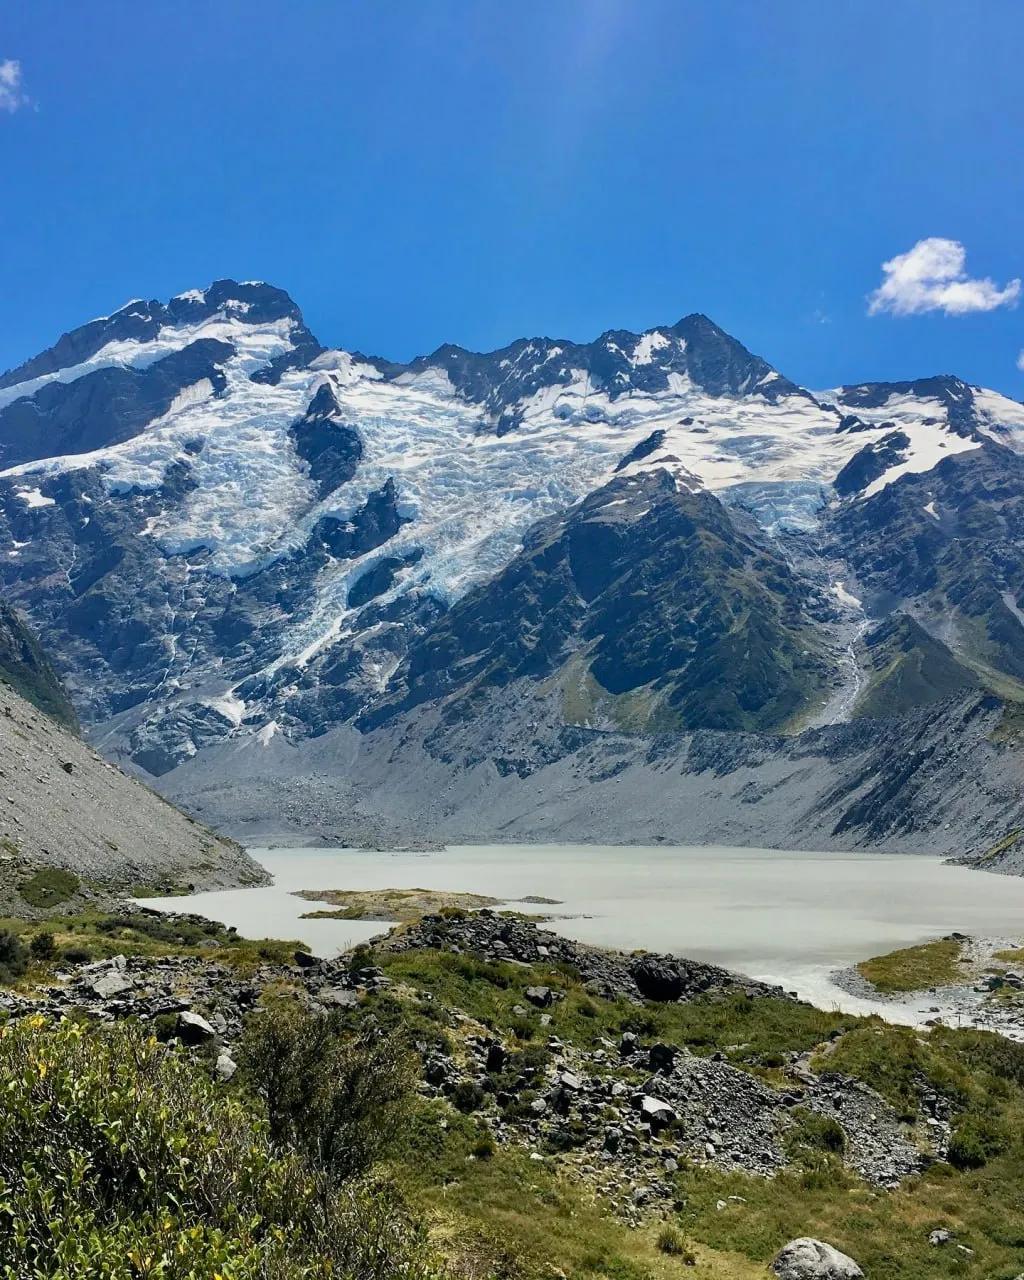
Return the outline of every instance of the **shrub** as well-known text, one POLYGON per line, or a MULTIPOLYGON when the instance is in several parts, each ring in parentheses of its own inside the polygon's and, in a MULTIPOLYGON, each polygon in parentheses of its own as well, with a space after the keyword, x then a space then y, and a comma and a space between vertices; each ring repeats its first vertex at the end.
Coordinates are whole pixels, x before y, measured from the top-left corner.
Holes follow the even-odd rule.
POLYGON ((787 1136, 787 1147, 792 1155, 796 1158, 808 1152, 842 1155, 846 1147, 846 1133, 838 1121, 831 1117, 820 1115, 802 1108, 796 1108, 793 1113, 795 1123, 793 1128, 787 1136))
POLYGON ((28 952, 18 935, 8 930, 0 930, 0 982, 10 983, 25 973, 28 967, 28 952))
POLYGON ((489 1160, 495 1155, 497 1148, 494 1138, 488 1132, 483 1132, 473 1143, 471 1147, 471 1153, 477 1160, 489 1160))
POLYGON ((179 1280, 309 1280, 343 1276, 358 1280, 416 1280, 427 1275, 420 1236, 399 1199, 387 1184, 351 1184, 329 1195, 327 1181, 294 1151, 281 1150, 271 1141, 266 1125, 242 1096, 218 1086, 182 1052, 166 1049, 133 1024, 94 1029, 30 1017, 0 1030, 0 1262, 0 1275, 179 1280))
POLYGON ((68 963, 76 965, 88 963, 93 959, 92 954, 87 948, 77 945, 73 945, 65 948, 62 952, 62 959, 68 963))
POLYGON ((51 960, 56 956, 57 950, 54 934, 47 929, 34 935, 30 941, 29 948, 32 958, 38 961, 45 962, 51 960))
POLYGON ((515 1016, 509 1022, 509 1030, 516 1039, 524 1042, 531 1041, 538 1031, 538 1025, 531 1017, 515 1016))
POLYGON ((455 1087, 451 1095, 451 1101, 454 1107, 465 1115, 474 1112, 484 1103, 484 1092, 481 1086, 475 1082, 462 1079, 455 1087))
POLYGON ((693 1265, 696 1261, 684 1238, 676 1228, 667 1224, 659 1233, 656 1242, 658 1250, 667 1255, 681 1258, 689 1265, 693 1265))
POLYGON ((334 1180, 352 1177, 365 1171, 393 1138, 402 1112, 411 1100, 413 1085, 412 1057, 401 1034, 351 1028, 343 1011, 317 1015, 291 1004, 279 1003, 250 1021, 238 1049, 239 1077, 265 1104, 271 1138, 279 1146, 296 1148, 334 1180))
POLYGON ((961 1169, 979 1168, 1007 1147, 1008 1135, 1004 1126, 998 1118, 991 1115, 968 1112, 959 1121, 953 1131, 947 1155, 948 1162, 955 1167, 961 1169))

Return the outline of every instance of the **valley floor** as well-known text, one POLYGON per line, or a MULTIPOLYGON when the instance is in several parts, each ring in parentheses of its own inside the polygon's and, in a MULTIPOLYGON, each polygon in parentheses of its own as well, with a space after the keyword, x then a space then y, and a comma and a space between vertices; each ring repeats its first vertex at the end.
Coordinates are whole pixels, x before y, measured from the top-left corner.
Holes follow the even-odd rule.
MULTIPOLYGON (((228 1101, 203 1103, 209 1124, 221 1105, 256 1107, 250 1026, 269 1027, 283 1056, 295 1017, 328 1018, 335 1037, 408 1038, 417 1080, 403 1113, 388 1120, 389 1145, 380 1167, 419 1222, 433 1257, 429 1269, 402 1273, 458 1280, 480 1277, 645 1280, 686 1273, 709 1280, 758 1280, 786 1241, 809 1234, 855 1257, 871 1280, 1010 1280, 1024 1268, 1024 1048, 992 1033, 936 1028, 927 1033, 818 1009, 712 966, 649 953, 623 954, 586 947, 542 930, 520 914, 448 906, 408 923, 380 945, 322 961, 284 944, 249 943, 193 917, 124 910, 93 918, 7 923, 26 942, 53 931, 49 948, 33 941, 31 966, 1 1000, 7 1017, 25 1029, 18 1042, 6 1037, 0 1061, 28 1036, 28 1052, 69 1070, 66 1049, 45 1030, 58 1015, 72 1015, 97 1042, 92 1055, 101 1061, 121 1019, 148 1028, 193 1066, 197 1085, 228 1101)), ((943 959, 930 955, 883 957, 890 982, 943 959)), ((213 1254, 190 1274, 208 1280, 215 1274, 213 1254)), ((184 1199, 167 1220, 169 1232, 192 1201, 184 1199)), ((147 1051, 137 1047, 117 1060, 143 1063, 147 1051)), ((18 1077, 38 1092, 39 1074, 18 1077)))

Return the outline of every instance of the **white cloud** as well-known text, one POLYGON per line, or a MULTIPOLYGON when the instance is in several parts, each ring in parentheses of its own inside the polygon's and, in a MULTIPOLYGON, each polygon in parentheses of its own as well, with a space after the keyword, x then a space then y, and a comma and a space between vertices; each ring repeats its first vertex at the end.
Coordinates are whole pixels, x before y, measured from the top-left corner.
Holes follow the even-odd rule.
POLYGON ((1022 349, 1017 359, 1017 368, 1024 372, 1024 349, 1022 349))
POLYGON ((1021 279, 1010 280, 1002 289, 991 278, 971 279, 966 274, 966 251, 963 244, 954 240, 933 237, 919 240, 909 251, 883 263, 884 282, 869 297, 869 314, 889 312, 895 315, 909 315, 932 311, 953 315, 990 311, 999 307, 1015 305, 1021 293, 1021 279))
POLYGON ((10 59, 0 60, 0 111, 14 113, 21 107, 29 104, 30 100, 27 95, 23 92, 21 64, 18 60, 10 59))

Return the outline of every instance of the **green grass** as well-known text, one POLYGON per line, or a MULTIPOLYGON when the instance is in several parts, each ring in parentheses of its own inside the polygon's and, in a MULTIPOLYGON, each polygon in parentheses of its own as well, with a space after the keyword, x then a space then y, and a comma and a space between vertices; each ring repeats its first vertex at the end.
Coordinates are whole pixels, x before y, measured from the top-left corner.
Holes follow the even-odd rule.
POLYGON ((475 1020, 468 1028, 452 1020, 457 1034, 480 1022, 512 1038, 521 1019, 510 1012, 526 986, 542 981, 566 996, 551 1007, 551 1026, 540 1029, 532 1011, 523 1029, 536 1040, 524 1052, 538 1055, 548 1033, 583 1046, 630 1028, 701 1051, 722 1050, 739 1066, 762 1073, 766 1059, 815 1046, 814 1068, 860 1078, 888 1099, 908 1121, 918 1121, 921 1091, 933 1088, 949 1098, 953 1109, 954 1157, 962 1167, 941 1163, 892 1192, 869 1186, 842 1166, 843 1133, 819 1116, 798 1110, 787 1147, 794 1166, 772 1180, 684 1165, 677 1178, 678 1210, 669 1224, 673 1245, 697 1256, 697 1266, 683 1270, 682 1255, 658 1249, 666 1225, 653 1220, 638 1232, 624 1227, 583 1189, 558 1176, 558 1159, 530 1161, 528 1151, 505 1147, 473 1159, 484 1132, 479 1114, 459 1115, 439 1103, 427 1104, 403 1146, 401 1180, 429 1216, 453 1259, 477 1275, 611 1277, 682 1275, 760 1278, 783 1242, 807 1233, 829 1241, 858 1260, 872 1280, 921 1280, 925 1277, 1010 1280, 1024 1271, 1024 1048, 991 1033, 940 1028, 925 1032, 866 1019, 842 1018, 784 1001, 738 998, 642 1008, 588 996, 571 974, 556 967, 497 965, 447 953, 411 952, 376 957, 396 982, 386 997, 371 997, 357 1016, 375 1016, 387 1001, 386 1026, 402 1020, 402 1004, 443 1019, 443 1005, 464 1010, 475 1020), (974 1254, 929 1246, 928 1232, 947 1226, 974 1254))
POLYGON ((862 962, 856 966, 859 973, 880 992, 887 994, 918 991, 940 986, 954 984, 963 979, 963 969, 958 965, 963 950, 958 940, 940 939, 913 947, 900 949, 862 962))
POLYGON ((405 1124, 394 1172, 407 1197, 424 1213, 433 1243, 441 1251, 455 1276, 502 1278, 506 1280, 595 1280, 666 1280, 684 1275, 703 1280, 761 1280, 765 1272, 757 1262, 739 1256, 726 1241, 713 1249, 695 1244, 676 1230, 671 1251, 659 1244, 665 1227, 654 1219, 632 1230, 582 1188, 567 1181, 552 1160, 533 1161, 526 1149, 504 1147, 494 1151, 478 1118, 454 1113, 442 1103, 422 1103, 405 1124), (688 1253, 693 1252, 696 1265, 688 1265, 688 1253))
POLYGON ((751 999, 742 994, 714 995, 686 1003, 638 1006, 622 998, 610 1002, 589 996, 577 975, 564 966, 533 965, 528 967, 486 962, 467 955, 419 950, 400 953, 382 952, 374 957, 392 980, 424 990, 448 1006, 462 1010, 489 1028, 524 1041, 551 1034, 584 1048, 594 1048, 602 1037, 613 1038, 631 1030, 650 1040, 662 1039, 686 1046, 698 1053, 721 1051, 733 1062, 766 1067, 777 1066, 788 1050, 806 1051, 835 1032, 859 1025, 861 1018, 826 1012, 781 997, 751 999), (547 1009, 552 1022, 542 1027, 539 1013, 525 1000, 525 988, 540 983, 565 996, 547 1009), (528 1009, 525 1015, 512 1012, 516 1005, 528 1009))
POLYGON ((81 882, 78 876, 71 872, 58 868, 42 868, 18 885, 18 890, 23 900, 31 906, 40 909, 48 909, 68 901, 81 889, 81 882))
POLYGON ((250 971, 264 964, 290 964, 296 950, 307 950, 304 943, 271 939, 246 939, 221 924, 192 916, 170 917, 140 911, 120 913, 88 910, 73 914, 56 916, 43 923, 16 917, 0 918, 0 927, 18 935, 27 943, 34 934, 44 930, 52 933, 59 953, 72 949, 87 952, 91 959, 107 959, 119 954, 154 958, 182 955, 202 956, 250 971))
POLYGON ((815 1069, 853 1076, 863 1081, 891 1102, 901 1116, 909 1120, 917 1116, 921 1085, 936 1089, 962 1104, 968 1098, 971 1069, 946 1049, 939 1029, 927 1035, 915 1029, 873 1021, 849 1032, 833 1045, 825 1046, 811 1061, 815 1069))

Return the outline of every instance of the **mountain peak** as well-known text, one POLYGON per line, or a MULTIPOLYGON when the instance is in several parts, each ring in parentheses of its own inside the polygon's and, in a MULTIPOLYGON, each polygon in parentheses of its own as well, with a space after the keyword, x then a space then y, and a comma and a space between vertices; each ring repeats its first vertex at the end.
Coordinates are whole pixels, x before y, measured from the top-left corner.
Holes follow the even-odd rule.
POLYGON ((174 296, 166 304, 156 300, 133 299, 111 313, 64 333, 53 346, 0 376, 0 389, 34 381, 90 361, 106 348, 116 343, 146 343, 155 341, 163 330, 198 324, 220 314, 254 325, 288 321, 304 336, 304 348, 316 343, 305 328, 299 308, 285 291, 263 282, 221 279, 204 289, 193 288, 174 296))

